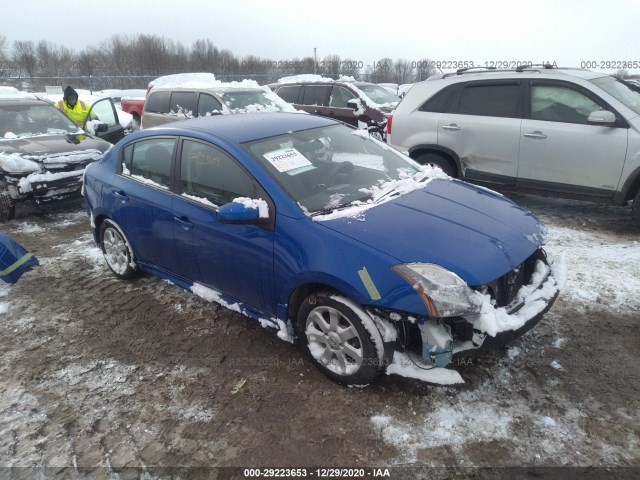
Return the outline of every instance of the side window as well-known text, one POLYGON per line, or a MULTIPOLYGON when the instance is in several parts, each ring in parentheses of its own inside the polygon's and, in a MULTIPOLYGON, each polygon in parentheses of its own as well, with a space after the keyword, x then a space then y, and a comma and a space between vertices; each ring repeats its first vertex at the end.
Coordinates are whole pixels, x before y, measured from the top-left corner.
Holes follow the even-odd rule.
POLYGON ((219 206, 232 201, 239 197, 247 197, 252 198, 254 194, 254 182, 247 172, 230 156, 218 149, 206 144, 188 140, 184 140, 181 159, 181 179, 182 193, 187 195, 206 199, 219 206))
POLYGON ((220 102, 214 97, 207 94, 202 93, 199 95, 198 106, 198 116, 208 116, 222 112, 222 106, 220 102))
POLYGON ((110 126, 114 126, 118 123, 115 114, 114 109, 111 102, 107 99, 102 99, 93 104, 88 115, 88 120, 97 120, 110 126))
POLYGON ((194 115, 194 112, 196 108, 196 96, 195 92, 174 92, 171 94, 170 113, 172 114, 176 114, 180 116, 184 116, 191 119, 194 115))
POLYGON ((145 102, 144 109, 147 112, 156 113, 160 113, 164 114, 169 113, 171 91, 157 91, 151 93, 145 102))
POLYGON ((327 106, 328 102, 329 93, 332 85, 307 85, 305 89, 304 95, 304 99, 302 104, 306 105, 310 105, 327 106))
POLYGON ((355 94, 343 87, 339 86, 333 86, 331 93, 329 104, 330 106, 338 108, 348 108, 347 101, 356 98, 355 94))
POLYGON ((155 187, 166 189, 170 189, 171 179, 171 167, 174 148, 177 140, 170 138, 156 138, 149 140, 142 140, 126 147, 123 152, 121 167, 121 174, 155 187))
POLYGON ((572 88, 556 85, 532 85, 531 90, 531 119, 571 123, 588 124, 587 119, 591 112, 603 110, 603 107, 582 93, 572 88))
POLYGON ((510 85, 506 84, 494 85, 468 85, 461 92, 459 108, 458 112, 462 114, 497 117, 520 118, 520 85, 516 84, 510 85))
POLYGON ((441 90, 425 102, 418 110, 424 112, 443 113, 447 113, 456 112, 458 108, 459 94, 463 84, 458 84, 456 85, 452 85, 441 90))
POLYGON ((298 99, 301 87, 301 86, 298 85, 294 86, 285 86, 278 89, 277 94, 284 100, 289 103, 299 103, 298 99))

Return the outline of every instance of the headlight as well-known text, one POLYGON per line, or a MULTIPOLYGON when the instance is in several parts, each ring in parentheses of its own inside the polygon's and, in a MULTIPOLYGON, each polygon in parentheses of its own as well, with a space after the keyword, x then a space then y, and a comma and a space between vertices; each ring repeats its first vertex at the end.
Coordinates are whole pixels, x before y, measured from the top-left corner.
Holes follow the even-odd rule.
POLYGON ((19 154, 0 154, 0 167, 6 172, 12 174, 22 174, 36 172, 40 170, 40 167, 38 163, 34 161, 22 158, 19 154))
POLYGON ((407 280, 419 294, 432 317, 445 317, 463 315, 480 312, 480 305, 477 293, 472 290, 458 275, 438 265, 425 263, 413 263, 393 266, 393 270, 407 280))

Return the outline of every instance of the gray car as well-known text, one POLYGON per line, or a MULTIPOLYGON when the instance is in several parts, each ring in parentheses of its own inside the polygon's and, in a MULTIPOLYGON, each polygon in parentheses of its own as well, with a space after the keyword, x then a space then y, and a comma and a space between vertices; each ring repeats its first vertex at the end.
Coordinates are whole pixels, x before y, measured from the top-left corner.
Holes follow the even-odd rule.
POLYGON ((430 78, 414 85, 396 109, 388 127, 388 142, 421 163, 437 165, 450 175, 504 190, 574 198, 623 205, 633 200, 633 217, 640 222, 640 90, 611 76, 587 70, 551 68, 546 65, 512 70, 465 70, 430 78))

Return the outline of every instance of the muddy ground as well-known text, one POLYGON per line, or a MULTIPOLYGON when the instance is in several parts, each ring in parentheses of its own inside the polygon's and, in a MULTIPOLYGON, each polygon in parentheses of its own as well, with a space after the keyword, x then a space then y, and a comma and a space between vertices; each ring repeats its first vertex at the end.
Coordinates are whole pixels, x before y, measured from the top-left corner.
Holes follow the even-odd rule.
MULTIPOLYGON (((339 387, 320 374, 295 346, 281 340, 270 329, 150 275, 123 283, 112 275, 92 241, 88 220, 78 200, 43 209, 27 207, 18 210, 18 218, 0 227, 36 255, 42 266, 24 275, 18 284, 0 289, 0 467, 32 467, 23 471, 112 478, 138 477, 156 467, 375 467, 404 466, 448 467, 447 472, 472 475, 467 467, 551 467, 570 466, 610 468, 602 472, 635 473, 640 465, 640 292, 612 305, 628 271, 618 273, 619 266, 584 259, 575 262, 574 269, 608 269, 601 290, 594 288, 591 296, 576 286, 589 272, 570 275, 567 287, 543 322, 508 349, 459 362, 465 384, 456 388, 436 386, 387 375, 376 386, 362 390, 339 387), (235 394, 231 391, 244 378, 245 383, 235 394)), ((638 228, 630 226, 630 210, 583 203, 516 197, 548 224, 551 233, 548 250, 572 251, 571 238, 605 246, 612 243, 629 247, 634 263, 640 251, 638 228)), ((1 475, 16 475, 19 469, 3 469, 1 475)))

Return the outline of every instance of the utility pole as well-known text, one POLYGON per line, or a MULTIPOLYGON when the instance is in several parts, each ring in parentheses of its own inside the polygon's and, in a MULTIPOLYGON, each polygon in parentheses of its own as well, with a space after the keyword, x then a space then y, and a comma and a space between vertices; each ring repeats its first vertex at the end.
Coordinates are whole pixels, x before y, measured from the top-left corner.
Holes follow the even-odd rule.
POLYGON ((316 67, 317 69, 317 49, 318 48, 314 47, 314 62, 313 73, 316 74, 317 72, 316 67))

